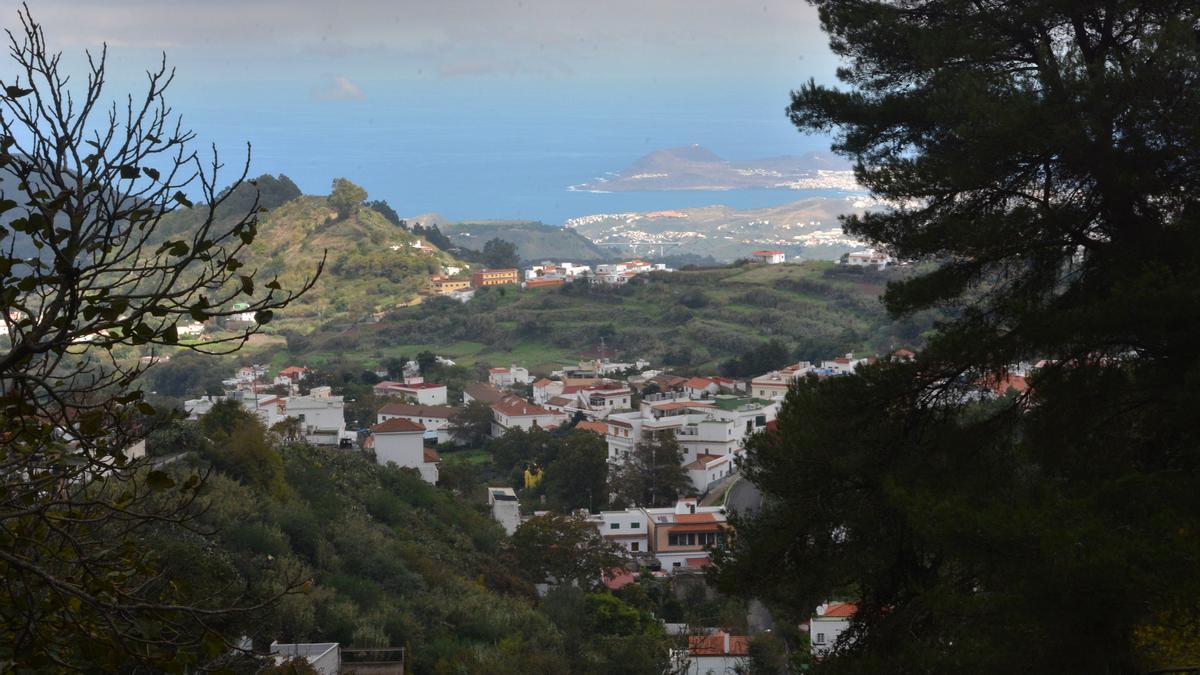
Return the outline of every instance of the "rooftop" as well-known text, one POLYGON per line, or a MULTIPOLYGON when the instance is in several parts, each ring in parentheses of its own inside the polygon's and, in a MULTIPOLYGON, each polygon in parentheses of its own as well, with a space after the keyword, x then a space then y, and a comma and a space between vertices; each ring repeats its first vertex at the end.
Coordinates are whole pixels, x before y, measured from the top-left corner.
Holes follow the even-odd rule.
POLYGON ((385 415, 408 416, 435 418, 451 418, 461 410, 452 406, 424 405, 394 402, 385 405, 378 410, 378 414, 385 415))
POLYGON ((401 418, 395 418, 375 425, 370 428, 371 432, 376 434, 381 433, 397 433, 424 432, 425 428, 422 424, 401 418))
POLYGON ((538 405, 530 403, 524 399, 516 396, 508 396, 492 404, 492 409, 506 416, 512 417, 517 416, 541 416, 556 415, 561 416, 561 413, 549 410, 538 405))

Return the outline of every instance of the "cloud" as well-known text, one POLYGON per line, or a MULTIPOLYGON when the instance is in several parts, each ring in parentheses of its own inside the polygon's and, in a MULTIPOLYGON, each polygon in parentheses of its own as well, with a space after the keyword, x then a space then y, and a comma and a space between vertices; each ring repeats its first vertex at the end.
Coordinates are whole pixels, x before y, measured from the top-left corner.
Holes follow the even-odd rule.
POLYGON ((328 82, 313 89, 313 98, 320 101, 360 101, 366 99, 365 93, 358 85, 343 75, 332 76, 328 82))

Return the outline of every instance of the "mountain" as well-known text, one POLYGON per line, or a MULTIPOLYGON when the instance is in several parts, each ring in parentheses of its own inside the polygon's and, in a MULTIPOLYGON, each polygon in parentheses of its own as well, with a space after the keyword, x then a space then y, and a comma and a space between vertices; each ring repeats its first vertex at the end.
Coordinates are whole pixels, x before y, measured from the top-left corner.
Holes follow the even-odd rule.
POLYGON ((653 212, 598 214, 568 220, 566 226, 619 255, 691 255, 710 256, 720 261, 729 261, 748 256, 752 251, 767 248, 784 251, 790 258, 824 259, 832 260, 864 244, 843 235, 838 219, 840 215, 882 207, 877 203, 862 197, 814 197, 779 206, 756 209, 736 209, 722 205, 653 212))
POLYGON ((518 247, 518 254, 523 261, 538 261, 550 259, 561 261, 596 261, 610 259, 614 255, 573 229, 533 222, 507 221, 458 222, 443 226, 442 231, 457 245, 480 251, 488 239, 499 238, 514 244, 518 247))
POLYGON ((575 186, 569 189, 605 192, 632 191, 711 190, 763 188, 806 190, 816 189, 861 192, 848 163, 836 157, 821 153, 809 153, 802 156, 784 156, 748 161, 727 161, 699 144, 658 150, 639 159, 627 168, 617 173, 575 186))
MULTIPOLYGON (((257 236, 242 258, 248 269, 257 271, 260 284, 278 273, 284 289, 297 288, 313 273, 323 254, 327 256, 325 269, 314 288, 296 302, 276 314, 276 325, 306 331, 324 320, 341 317, 357 318, 414 301, 432 274, 440 274, 445 266, 467 267, 467 265, 365 205, 355 206, 342 218, 326 196, 303 195, 282 176, 277 179, 268 176, 257 179, 258 186, 268 185, 259 202, 268 209, 259 215, 257 236)), ((218 211, 218 224, 228 227, 252 204, 255 185, 244 184, 235 191, 226 205, 218 211)), ((198 210, 185 209, 169 215, 160 226, 163 233, 181 233, 195 227, 201 216, 198 210)))

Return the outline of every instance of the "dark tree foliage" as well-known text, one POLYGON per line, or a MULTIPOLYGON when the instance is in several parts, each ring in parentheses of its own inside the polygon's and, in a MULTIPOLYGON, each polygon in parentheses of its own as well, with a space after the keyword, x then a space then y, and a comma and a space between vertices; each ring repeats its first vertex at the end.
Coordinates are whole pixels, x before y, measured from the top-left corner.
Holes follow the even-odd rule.
POLYGON ((514 268, 520 266, 520 260, 516 245, 503 239, 493 238, 486 242, 480 254, 480 260, 490 268, 514 268))
MULTIPOLYGON (((732 377, 747 377, 759 375, 781 368, 789 364, 789 351, 786 345, 779 340, 774 339, 757 346, 737 357, 722 362, 720 368, 723 374, 732 377)), ((824 354, 837 353, 833 351, 824 354)))
POLYGON ((0 91, 0 315, 9 337, 0 348, 0 613, 0 661, 6 669, 60 671, 87 669, 114 671, 142 666, 180 670, 227 652, 230 608, 246 611, 262 604, 227 589, 208 587, 193 595, 184 579, 168 568, 169 554, 150 540, 202 537, 188 529, 194 500, 203 483, 199 473, 177 480, 130 452, 150 432, 155 413, 137 385, 150 364, 137 358, 138 350, 176 346, 206 353, 235 351, 295 297, 274 279, 260 279, 238 259, 256 237, 257 200, 235 218, 217 217, 245 179, 245 168, 229 190, 216 192, 218 157, 205 160, 189 148, 194 134, 182 128, 163 98, 174 74, 164 65, 147 73, 145 94, 105 108, 105 53, 89 54, 85 76, 70 82, 26 8, 20 14, 20 28, 8 34, 11 62, 0 91), (179 345, 177 324, 231 316, 242 311, 255 312, 256 323, 245 331, 203 344, 179 345), (165 237, 157 229, 164 216, 183 206, 202 214, 190 229, 165 237))
POLYGON ((819 665, 830 672, 1125 672, 1191 664, 1169 656, 1196 652, 1200 597, 1200 430, 1194 415, 1200 408, 1200 116, 1200 6, 1193 2, 983 3, 943 0, 817 1, 848 90, 809 84, 794 93, 790 116, 802 130, 837 131, 836 150, 855 161, 858 180, 896 208, 846 219, 845 228, 903 258, 931 262, 925 272, 889 286, 884 301, 896 316, 938 306, 953 311, 914 364, 882 364, 853 377, 803 384, 787 398, 777 435, 752 439, 745 469, 766 497, 759 517, 737 519, 738 537, 716 563, 724 586, 770 599, 799 618, 828 597, 853 598, 860 608, 842 654, 819 665), (1043 361, 1023 395, 981 399, 979 383, 997 380, 1016 364, 1043 361))
POLYGON ((386 200, 374 200, 365 203, 368 208, 374 210, 382 215, 390 222, 404 229, 407 229, 407 224, 389 204, 386 200))
POLYGON ((608 477, 607 444, 602 436, 591 431, 574 430, 562 438, 556 455, 545 468, 544 485, 548 503, 551 507, 564 512, 583 508, 595 512, 604 507, 608 500, 607 481, 608 477))
POLYGON ((328 198, 328 203, 337 211, 339 218, 346 218, 367 199, 368 195, 365 189, 345 178, 335 178, 332 183, 331 193, 328 198))
POLYGON ((629 506, 658 507, 673 505, 679 498, 694 493, 690 480, 682 467, 682 447, 673 435, 663 434, 639 442, 633 451, 612 473, 610 479, 610 489, 617 501, 629 506))

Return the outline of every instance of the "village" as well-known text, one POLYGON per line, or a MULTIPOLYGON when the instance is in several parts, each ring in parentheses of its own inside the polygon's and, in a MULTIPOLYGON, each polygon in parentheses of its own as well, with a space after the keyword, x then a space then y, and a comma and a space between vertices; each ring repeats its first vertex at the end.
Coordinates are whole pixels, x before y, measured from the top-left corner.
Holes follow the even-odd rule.
MULTIPOLYGON (((584 360, 546 373, 534 373, 518 363, 488 368, 486 380, 463 386, 460 400, 452 400, 447 385, 426 380, 416 360, 405 363, 399 379, 380 379, 371 390, 381 402, 369 427, 349 428, 345 419, 346 400, 329 386, 305 386, 313 371, 297 364, 272 372, 264 365, 243 366, 225 380, 226 394, 188 400, 184 407, 192 419, 204 414, 219 400, 235 400, 270 428, 288 429, 309 443, 365 453, 380 465, 392 464, 414 471, 427 483, 438 485, 442 451, 455 452, 469 441, 459 436, 465 410, 487 407, 487 437, 494 440, 515 432, 588 433, 603 439, 611 469, 622 467, 641 444, 668 437, 678 443, 680 467, 688 478, 688 490, 669 506, 631 504, 616 510, 582 510, 580 515, 627 559, 623 566, 595 573, 613 591, 636 581, 640 575, 702 585, 711 550, 730 532, 728 497, 740 478, 739 469, 747 442, 756 435, 774 433, 778 411, 793 384, 805 378, 833 378, 849 375, 880 358, 902 361, 916 357, 911 350, 899 349, 883 357, 846 354, 816 362, 797 362, 744 380, 718 376, 677 376, 638 358, 623 363, 605 359, 584 360)), ((542 467, 526 465, 521 483, 487 485, 487 509, 510 537, 527 521, 548 514, 540 503, 522 499, 542 479, 542 467)), ((730 634, 715 626, 689 638, 688 673, 722 672, 745 660, 749 636, 730 634)), ((819 607, 806 626, 814 659, 828 652, 850 624, 854 606, 834 598, 819 607)), ((981 383, 981 390, 994 397, 1025 389, 1024 377, 1015 373, 1001 381, 981 383)), ((769 620, 752 628, 768 630, 769 620)))

